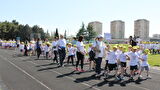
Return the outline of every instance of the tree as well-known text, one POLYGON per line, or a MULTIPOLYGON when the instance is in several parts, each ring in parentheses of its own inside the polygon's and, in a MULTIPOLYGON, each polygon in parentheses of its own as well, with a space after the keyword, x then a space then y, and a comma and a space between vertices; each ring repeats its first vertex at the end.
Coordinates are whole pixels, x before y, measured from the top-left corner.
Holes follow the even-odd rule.
POLYGON ((46 38, 50 39, 48 38, 50 38, 50 35, 47 29, 46 38))
POLYGON ((67 38, 66 31, 65 29, 64 38, 66 39, 67 38))
POLYGON ((0 22, 0 38, 7 40, 11 39, 15 39, 16 37, 20 37, 21 39, 21 41, 26 41, 26 40, 30 41, 31 40, 30 36, 32 35, 30 34, 35 34, 33 35, 38 37, 39 35, 41 39, 45 39, 46 38, 46 34, 43 29, 44 28, 41 28, 37 25, 33 25, 35 26, 31 27, 27 24, 25 25, 19 24, 16 20, 12 20, 12 22, 4 21, 5 22, 0 22))
POLYGON ((54 38, 59 37, 58 28, 56 28, 56 31, 54 36, 56 37, 54 38))
POLYGON ((94 38, 96 37, 97 33, 94 31, 92 26, 90 25, 88 25, 87 28, 87 34, 86 39, 88 42, 94 38))
POLYGON ((84 23, 82 23, 82 25, 78 32, 76 36, 77 37, 81 36, 81 35, 85 37, 87 35, 87 31, 86 31, 84 23))

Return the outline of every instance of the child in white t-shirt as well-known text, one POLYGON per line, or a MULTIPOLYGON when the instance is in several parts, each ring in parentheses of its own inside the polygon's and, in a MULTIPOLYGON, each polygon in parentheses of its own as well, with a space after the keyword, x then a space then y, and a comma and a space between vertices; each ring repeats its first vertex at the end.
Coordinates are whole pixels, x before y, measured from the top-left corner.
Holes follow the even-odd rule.
POLYGON ((45 59, 45 48, 46 44, 44 42, 41 46, 41 53, 43 54, 41 54, 45 59))
POLYGON ((121 79, 124 79, 124 76, 127 64, 126 62, 128 55, 127 57, 127 53, 125 53, 126 51, 126 47, 123 47, 122 49, 122 53, 120 54, 118 58, 118 62, 120 63, 121 69, 121 79))
MULTIPOLYGON (((117 46, 113 46, 113 51, 109 51, 108 54, 108 69, 110 69, 106 72, 109 72, 107 74, 108 74, 112 71, 114 70, 115 72, 115 77, 118 81, 119 80, 118 75, 117 71, 118 72, 117 62, 117 58, 118 58, 116 54, 117 48, 117 46)), ((107 75, 106 75, 106 76, 107 76, 107 75)))
POLYGON ((137 61, 138 59, 138 55, 136 53, 137 47, 135 45, 132 49, 132 52, 128 54, 130 59, 130 80, 133 80, 134 73, 138 70, 138 65, 137 61))
POLYGON ((50 43, 46 43, 45 50, 44 50, 46 55, 46 59, 48 59, 49 55, 50 50, 51 52, 51 48, 50 45, 51 47, 50 43))
POLYGON ((92 69, 90 68, 95 69, 95 52, 93 50, 92 44, 90 44, 88 50, 89 59, 88 57, 89 63, 89 70, 90 70, 92 69))
POLYGON ((142 77, 142 75, 141 75, 144 70, 144 68, 147 72, 147 78, 151 78, 149 74, 149 70, 148 57, 148 53, 150 52, 149 49, 145 49, 144 51, 144 55, 143 53, 140 58, 142 62, 141 65, 141 69, 139 75, 139 79, 143 78, 142 77))
POLYGON ((75 54, 74 48, 73 48, 71 43, 68 43, 68 51, 67 49, 68 53, 68 57, 67 64, 69 64, 70 58, 73 66, 74 66, 74 57, 73 59, 74 55, 74 52, 75 54))
POLYGON ((20 47, 19 46, 20 52, 22 52, 23 54, 24 50, 24 42, 21 42, 20 47))

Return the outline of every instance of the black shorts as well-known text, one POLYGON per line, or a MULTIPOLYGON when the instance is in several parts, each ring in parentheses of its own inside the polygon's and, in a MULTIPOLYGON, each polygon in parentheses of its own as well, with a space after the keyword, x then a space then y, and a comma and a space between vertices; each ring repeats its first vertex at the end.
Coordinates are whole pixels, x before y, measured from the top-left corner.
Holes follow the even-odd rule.
POLYGON ((120 62, 121 67, 126 67, 126 62, 120 62))
POLYGON ((119 69, 117 67, 117 64, 108 64, 109 71, 115 70, 119 69))
POLYGON ((130 70, 138 70, 138 66, 136 65, 134 66, 130 66, 130 70))

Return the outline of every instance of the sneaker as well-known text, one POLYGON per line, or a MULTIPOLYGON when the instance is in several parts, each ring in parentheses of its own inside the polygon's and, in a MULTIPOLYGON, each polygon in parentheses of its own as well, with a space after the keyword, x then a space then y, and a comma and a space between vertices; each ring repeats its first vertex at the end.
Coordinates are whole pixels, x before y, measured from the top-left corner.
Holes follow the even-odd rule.
POLYGON ((147 79, 151 79, 151 76, 149 75, 147 75, 147 79))
POLYGON ((77 71, 80 69, 76 68, 73 70, 77 71))
POLYGON ((107 78, 110 76, 106 73, 104 73, 104 77, 107 78))
POLYGON ((78 71, 82 72, 86 72, 82 69, 78 71))
POLYGON ((138 79, 142 79, 143 78, 141 74, 138 78, 138 79))
POLYGON ((134 80, 133 77, 130 77, 129 80, 132 81, 134 80))
POLYGON ((115 80, 119 81, 121 79, 117 76, 115 76, 115 80))
POLYGON ((95 77, 99 77, 100 75, 101 74, 96 74, 95 77))
POLYGON ((120 77, 121 80, 125 80, 125 77, 123 76, 120 77))

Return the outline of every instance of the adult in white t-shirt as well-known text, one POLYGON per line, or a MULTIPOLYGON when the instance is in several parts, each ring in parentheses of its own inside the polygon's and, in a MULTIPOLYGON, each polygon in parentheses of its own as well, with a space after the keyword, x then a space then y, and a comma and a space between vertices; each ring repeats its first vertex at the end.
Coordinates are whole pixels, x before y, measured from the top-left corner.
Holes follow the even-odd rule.
POLYGON ((79 70, 80 72, 84 72, 83 66, 84 64, 84 56, 86 53, 83 42, 83 36, 79 36, 78 40, 76 44, 77 50, 77 59, 76 66, 75 70, 79 70), (79 62, 81 62, 81 69, 78 69, 79 62))
POLYGON ((101 35, 99 35, 98 38, 97 42, 96 40, 95 43, 93 45, 94 48, 96 53, 94 54, 96 54, 95 59, 96 64, 96 68, 95 73, 96 71, 96 76, 99 77, 101 72, 101 65, 102 59, 105 55, 106 50, 105 52, 106 47, 105 43, 103 41, 103 36, 101 35))
POLYGON ((57 43, 58 48, 59 58, 60 62, 59 60, 60 63, 60 66, 63 66, 63 62, 66 56, 66 40, 65 40, 63 35, 60 35, 60 38, 57 43))

